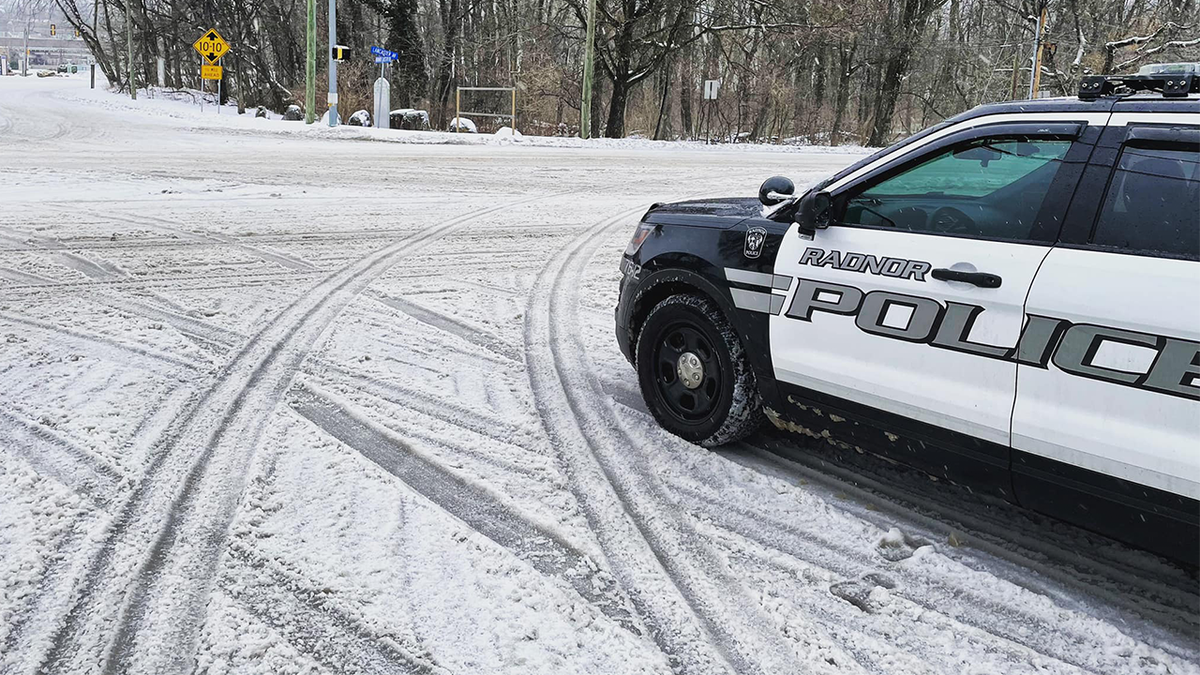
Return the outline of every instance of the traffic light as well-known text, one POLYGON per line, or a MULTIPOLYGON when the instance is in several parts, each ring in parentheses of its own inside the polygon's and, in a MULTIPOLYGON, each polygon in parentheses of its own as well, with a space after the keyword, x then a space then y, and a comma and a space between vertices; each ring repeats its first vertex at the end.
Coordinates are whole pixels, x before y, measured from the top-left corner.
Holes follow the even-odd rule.
POLYGON ((50 26, 50 35, 52 36, 56 36, 57 30, 56 24, 51 23, 50 26))
POLYGON ((350 52, 350 48, 342 45, 336 45, 331 48, 331 56, 332 60, 340 62, 348 58, 350 52))

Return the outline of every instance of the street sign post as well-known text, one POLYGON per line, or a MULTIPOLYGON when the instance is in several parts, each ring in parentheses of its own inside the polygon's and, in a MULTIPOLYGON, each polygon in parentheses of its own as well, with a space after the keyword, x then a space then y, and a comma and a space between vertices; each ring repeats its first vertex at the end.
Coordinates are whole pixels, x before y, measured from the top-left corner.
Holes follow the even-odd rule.
POLYGON ((704 100, 713 102, 703 106, 702 126, 706 126, 706 143, 711 143, 711 123, 714 110, 718 96, 721 80, 717 79, 704 80, 704 100))
MULTIPOLYGON (((217 80, 217 114, 220 110, 221 83, 223 70, 219 64, 222 57, 230 51, 230 46, 215 29, 208 29, 197 41, 193 43, 193 47, 201 57, 201 77, 203 90, 203 81, 210 80, 217 80)), ((201 101, 201 111, 203 107, 203 95, 201 101)))

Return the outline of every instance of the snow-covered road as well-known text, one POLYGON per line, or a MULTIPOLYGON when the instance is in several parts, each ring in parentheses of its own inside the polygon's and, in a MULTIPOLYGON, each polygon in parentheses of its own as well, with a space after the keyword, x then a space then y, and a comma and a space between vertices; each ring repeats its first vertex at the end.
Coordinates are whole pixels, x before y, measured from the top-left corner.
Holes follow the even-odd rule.
POLYGON ((1200 599, 1195 578, 1154 557, 825 442, 767 433, 714 453, 667 435, 652 423, 612 334, 619 256, 639 215, 650 202, 701 194, 751 194, 764 177, 781 172, 805 183, 853 161, 857 154, 475 138, 338 129, 204 113, 168 101, 129 101, 88 90, 82 79, 0 78, 0 673, 588 673, 1159 674, 1200 673, 1200 599))

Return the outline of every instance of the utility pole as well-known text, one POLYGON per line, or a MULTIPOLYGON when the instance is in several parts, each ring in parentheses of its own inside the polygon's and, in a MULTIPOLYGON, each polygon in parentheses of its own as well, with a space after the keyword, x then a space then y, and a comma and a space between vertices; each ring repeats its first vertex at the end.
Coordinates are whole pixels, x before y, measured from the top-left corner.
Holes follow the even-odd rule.
POLYGON ((315 82, 317 57, 316 16, 316 0, 307 0, 306 59, 306 83, 305 116, 306 124, 312 124, 315 120, 315 82))
POLYGON ((131 0, 125 0, 128 59, 128 78, 130 91, 132 100, 136 100, 136 84, 134 78, 134 64, 133 57, 134 51, 133 42, 131 0))
POLYGON ((1010 100, 1016 100, 1018 89, 1020 65, 1019 48, 1019 43, 1014 49, 1012 69, 1012 74, 1010 92, 1010 100))
POLYGON ((597 0, 588 0, 588 10, 586 32, 585 58, 583 68, 582 96, 580 118, 580 130, 581 138, 586 139, 590 138, 591 114, 594 74, 594 65, 595 43, 597 0))
POLYGON ((338 125, 337 103, 337 65, 334 59, 333 48, 337 45, 336 30, 336 0, 329 0, 328 19, 328 28, 329 46, 327 55, 329 59, 328 66, 328 78, 329 82, 328 91, 329 119, 329 126, 334 127, 338 125))
POLYGON ((1033 50, 1031 61, 1032 66, 1028 94, 1028 99, 1034 99, 1037 95, 1037 88, 1040 82, 1040 67, 1042 55, 1042 36, 1048 16, 1048 3, 1043 3, 1040 14, 1037 20, 1033 50))

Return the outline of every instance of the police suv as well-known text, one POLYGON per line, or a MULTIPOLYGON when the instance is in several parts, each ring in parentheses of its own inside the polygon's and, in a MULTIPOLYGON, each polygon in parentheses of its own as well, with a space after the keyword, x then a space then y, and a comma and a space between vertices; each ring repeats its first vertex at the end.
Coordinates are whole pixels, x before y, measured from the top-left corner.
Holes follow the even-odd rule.
POLYGON ((719 199, 655 205, 645 214, 625 252, 616 324, 620 348, 635 367, 646 405, 662 426, 687 440, 714 447, 752 433, 764 417, 781 429, 823 434, 1191 564, 1200 559, 1200 96, 1200 75, 1142 75, 1085 77, 1078 98, 1012 102, 977 107, 855 163, 798 196, 787 178, 768 179, 757 199, 719 199))

